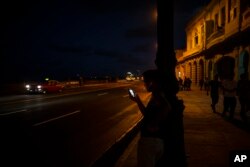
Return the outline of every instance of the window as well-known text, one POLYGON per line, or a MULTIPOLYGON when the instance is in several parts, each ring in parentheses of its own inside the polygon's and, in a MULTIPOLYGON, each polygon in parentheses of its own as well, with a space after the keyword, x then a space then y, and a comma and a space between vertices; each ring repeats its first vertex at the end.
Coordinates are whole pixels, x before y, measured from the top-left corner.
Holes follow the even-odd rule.
POLYGON ((196 31, 194 37, 195 46, 198 45, 198 33, 196 31))
POLYGON ((216 13, 214 17, 215 23, 214 27, 215 25, 215 32, 218 28, 218 13, 216 13))
POLYGON ((231 0, 228 0, 228 22, 230 22, 231 12, 231 0))
POLYGON ((237 14, 237 8, 235 7, 233 11, 233 18, 236 18, 237 14))
POLYGON ((236 18, 237 14, 237 5, 236 0, 229 0, 228 3, 229 7, 228 5, 229 18, 228 16, 228 21, 229 23, 231 19, 232 20, 236 18))
POLYGON ((225 12, 225 8, 224 6, 221 10, 221 27, 224 27, 225 25, 226 17, 225 12))

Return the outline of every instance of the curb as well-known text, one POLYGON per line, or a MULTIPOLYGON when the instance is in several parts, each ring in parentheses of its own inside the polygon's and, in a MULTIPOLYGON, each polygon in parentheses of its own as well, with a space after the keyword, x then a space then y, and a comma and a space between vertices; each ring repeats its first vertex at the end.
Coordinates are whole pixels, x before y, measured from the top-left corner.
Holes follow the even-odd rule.
POLYGON ((109 148, 105 151, 103 155, 102 155, 91 165, 89 166, 93 167, 114 166, 115 164, 123 153, 130 143, 138 133, 140 128, 139 129, 141 122, 142 118, 133 126, 125 133, 109 148))

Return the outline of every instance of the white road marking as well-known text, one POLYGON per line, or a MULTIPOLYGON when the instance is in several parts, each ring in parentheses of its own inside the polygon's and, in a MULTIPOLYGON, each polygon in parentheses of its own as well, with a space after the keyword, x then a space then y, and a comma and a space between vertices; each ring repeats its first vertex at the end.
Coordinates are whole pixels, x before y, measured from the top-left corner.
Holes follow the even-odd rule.
POLYGON ((5 113, 0 114, 0 116, 10 115, 13 114, 27 111, 25 108, 24 110, 20 110, 11 112, 5 113))
POLYGON ((71 115, 76 114, 82 111, 78 110, 76 111, 75 111, 71 113, 66 114, 61 116, 50 119, 39 123, 34 124, 33 126, 37 126, 48 123, 49 122, 50 122, 63 118, 71 115))
POLYGON ((97 94, 97 96, 100 96, 108 94, 108 92, 104 92, 104 93, 97 94))
POLYGON ((90 93, 100 91, 108 90, 120 87, 125 87, 123 86, 131 85, 131 83, 123 83, 122 85, 120 81, 119 85, 114 85, 113 87, 107 88, 103 88, 92 90, 87 90, 76 92, 68 92, 64 94, 58 94, 51 96, 45 97, 45 96, 37 98, 33 98, 25 100, 20 100, 7 102, 1 103, 2 104, 13 104, 23 102, 28 102, 36 100, 48 99, 61 97, 68 96, 76 95, 81 94, 90 93))

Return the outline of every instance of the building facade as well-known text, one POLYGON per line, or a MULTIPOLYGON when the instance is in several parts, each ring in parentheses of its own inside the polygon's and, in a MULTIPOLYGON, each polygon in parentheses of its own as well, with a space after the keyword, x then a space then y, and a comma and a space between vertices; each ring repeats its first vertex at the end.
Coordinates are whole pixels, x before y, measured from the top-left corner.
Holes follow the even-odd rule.
POLYGON ((247 72, 250 79, 250 11, 250 0, 211 0, 211 2, 196 14, 188 23, 185 30, 186 32, 186 50, 176 52, 177 61, 176 72, 177 78, 183 78, 187 77, 191 79, 194 84, 198 83, 200 79, 208 78, 210 81, 217 73, 222 80, 226 78, 234 77, 235 81, 239 79, 240 74, 247 72))

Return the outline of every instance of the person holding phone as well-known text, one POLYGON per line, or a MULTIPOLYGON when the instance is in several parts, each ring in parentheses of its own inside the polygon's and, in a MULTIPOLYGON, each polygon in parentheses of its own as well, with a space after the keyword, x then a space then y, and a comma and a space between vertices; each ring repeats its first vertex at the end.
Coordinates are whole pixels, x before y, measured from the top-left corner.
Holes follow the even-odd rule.
POLYGON ((167 117, 169 112, 171 112, 171 107, 169 102, 164 96, 160 82, 160 74, 158 70, 148 70, 143 73, 144 83, 147 91, 152 93, 151 98, 146 107, 145 107, 140 98, 136 93, 129 90, 129 95, 130 99, 136 102, 143 116, 140 133, 140 138, 138 142, 137 158, 138 162, 138 167, 155 167, 160 160, 163 155, 164 151, 164 146, 163 133, 162 129, 163 127, 163 123, 167 117))

